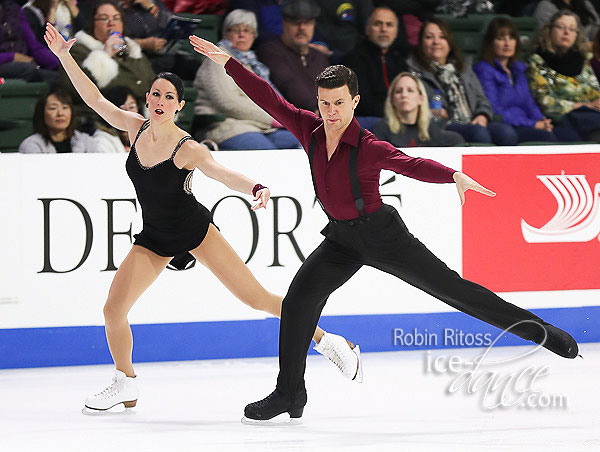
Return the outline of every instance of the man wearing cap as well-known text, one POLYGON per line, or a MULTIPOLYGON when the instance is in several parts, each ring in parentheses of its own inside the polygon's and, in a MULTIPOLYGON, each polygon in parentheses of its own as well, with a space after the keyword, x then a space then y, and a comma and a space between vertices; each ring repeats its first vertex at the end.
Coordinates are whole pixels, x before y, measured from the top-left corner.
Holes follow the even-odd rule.
MULTIPOLYGON (((391 206, 382 203, 379 185, 381 169, 387 169, 417 180, 435 183, 455 183, 461 202, 465 202, 465 191, 471 189, 490 196, 496 195, 464 174, 428 159, 411 157, 360 127, 353 114, 360 99, 356 77, 353 71, 341 65, 327 67, 316 79, 318 106, 321 116, 298 108, 281 98, 270 85, 213 44, 193 35, 189 40, 196 51, 223 65, 226 71, 249 97, 296 136, 306 151, 316 193, 330 222, 321 233, 327 237, 305 260, 293 280, 282 304, 279 347, 279 373, 275 390, 266 398, 245 406, 245 418, 253 420, 266 420, 287 412, 291 418, 301 418, 307 399, 304 377, 306 356, 315 327, 329 295, 351 278, 364 264, 395 276, 457 309, 527 340, 533 341, 566 358, 576 358, 579 346, 570 335, 529 312, 505 301, 486 288, 460 277, 458 273, 449 268, 408 231, 398 212, 391 206)), ((372 294, 377 296, 377 289, 373 286, 372 294)), ((356 371, 360 375, 360 362, 356 371)))
POLYGON ((311 0, 284 0, 281 5, 281 12, 283 17, 282 34, 280 39, 268 42, 261 46, 257 51, 258 59, 269 67, 271 80, 286 100, 301 108, 315 112, 317 108, 317 102, 314 91, 314 79, 329 63, 327 56, 309 46, 314 34, 316 18, 320 12, 319 6, 311 0))

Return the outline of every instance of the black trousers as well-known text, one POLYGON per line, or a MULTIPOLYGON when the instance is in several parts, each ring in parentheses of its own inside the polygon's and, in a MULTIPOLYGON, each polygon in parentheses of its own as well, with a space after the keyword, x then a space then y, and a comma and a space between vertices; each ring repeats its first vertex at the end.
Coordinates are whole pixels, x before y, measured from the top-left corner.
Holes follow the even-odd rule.
POLYGON ((305 261, 295 276, 283 301, 280 329, 279 356, 280 371, 277 381, 277 390, 293 399, 305 392, 304 379, 307 352, 322 310, 330 294, 343 284, 365 264, 391 274, 437 298, 459 310, 502 329, 514 328, 509 331, 527 340, 540 340, 544 335, 543 320, 532 313, 507 302, 482 286, 462 278, 454 271, 450 269, 409 232, 397 211, 392 206, 384 205, 368 217, 368 221, 356 222, 330 222, 322 232, 327 237, 305 261), (514 326, 518 321, 530 321, 514 326))

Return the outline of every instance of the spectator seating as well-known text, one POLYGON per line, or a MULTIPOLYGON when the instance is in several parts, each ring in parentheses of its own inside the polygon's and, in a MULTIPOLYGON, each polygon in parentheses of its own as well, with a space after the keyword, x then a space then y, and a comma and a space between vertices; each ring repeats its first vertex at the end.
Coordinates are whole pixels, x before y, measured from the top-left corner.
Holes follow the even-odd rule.
POLYGON ((31 82, 29 83, 19 79, 7 79, 0 87, 0 152, 16 152, 22 140, 33 133, 32 128, 32 118, 36 102, 40 95, 48 89, 48 85, 44 82, 31 82))
MULTIPOLYGON (((437 15, 449 23, 457 43, 457 44, 466 56, 470 56, 475 64, 477 60, 482 40, 489 22, 494 18, 500 16, 493 14, 476 14, 460 18, 450 15, 437 15)), ((514 22, 521 36, 521 54, 518 58, 522 59, 528 50, 533 38, 535 31, 535 22, 533 17, 514 17, 506 16, 514 22)))

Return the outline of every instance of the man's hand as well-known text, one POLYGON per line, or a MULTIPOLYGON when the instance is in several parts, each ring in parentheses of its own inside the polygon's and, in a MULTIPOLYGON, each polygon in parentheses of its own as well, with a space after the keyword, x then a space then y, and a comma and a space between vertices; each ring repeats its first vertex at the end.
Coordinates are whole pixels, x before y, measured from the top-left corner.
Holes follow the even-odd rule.
POLYGON ((195 51, 209 58, 216 63, 224 66, 231 56, 225 52, 218 47, 214 44, 209 41, 205 40, 194 35, 189 37, 190 43, 193 47, 195 51))
POLYGON ((484 187, 465 174, 457 171, 453 174, 453 178, 456 184, 457 190, 461 201, 461 205, 464 205, 465 201, 465 197, 464 193, 470 189, 481 193, 488 196, 495 196, 496 193, 484 187))

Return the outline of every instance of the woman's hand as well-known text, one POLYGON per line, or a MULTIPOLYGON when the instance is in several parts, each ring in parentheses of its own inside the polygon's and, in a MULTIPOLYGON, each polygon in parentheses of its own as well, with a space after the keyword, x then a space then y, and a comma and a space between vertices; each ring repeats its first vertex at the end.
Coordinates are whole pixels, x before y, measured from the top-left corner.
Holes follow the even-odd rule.
POLYGON ((548 131, 552 131, 554 126, 549 118, 542 118, 542 119, 536 122, 535 124, 535 128, 538 129, 548 131))
POLYGON ((209 41, 205 40, 194 35, 189 37, 190 43, 193 47, 195 51, 209 58, 216 63, 224 66, 231 57, 229 55, 214 44, 209 41))
POLYGON ((265 188, 258 190, 254 199, 254 201, 259 201, 259 202, 251 207, 252 210, 255 211, 261 208, 266 208, 266 206, 270 198, 270 191, 269 189, 265 187, 265 188))
POLYGON ((16 52, 15 51, 13 58, 13 62, 33 62, 34 60, 34 58, 28 55, 22 53, 16 52))
POLYGON ((488 196, 495 196, 496 193, 484 187, 465 174, 457 171, 453 174, 453 178, 456 184, 457 190, 461 201, 461 205, 464 205, 465 201, 465 197, 464 193, 470 189, 481 193, 488 196))
POLYGON ((52 24, 48 23, 46 26, 46 30, 45 34, 44 39, 47 44, 49 48, 59 59, 64 56, 69 54, 69 50, 76 41, 75 37, 67 42, 52 24))
POLYGON ((488 120, 486 116, 482 115, 477 115, 477 116, 473 118, 472 123, 473 124, 479 125, 483 127, 487 127, 488 123, 488 120))
POLYGON ((110 35, 104 44, 104 51, 111 57, 115 56, 119 51, 120 46, 124 44, 123 38, 119 34, 115 33, 110 35))

